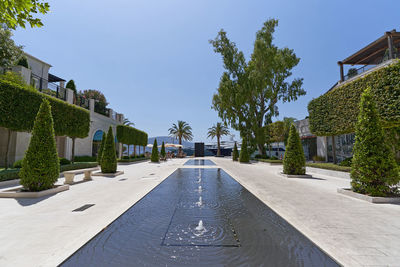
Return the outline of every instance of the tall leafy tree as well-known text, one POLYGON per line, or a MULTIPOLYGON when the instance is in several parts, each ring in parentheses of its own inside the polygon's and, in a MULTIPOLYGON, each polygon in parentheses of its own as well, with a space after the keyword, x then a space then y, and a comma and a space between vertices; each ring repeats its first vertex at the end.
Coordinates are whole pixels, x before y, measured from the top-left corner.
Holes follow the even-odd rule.
POLYGON ((117 163, 116 150, 114 140, 115 139, 113 135, 112 128, 110 125, 102 151, 102 155, 100 164, 102 173, 115 173, 117 169, 117 163))
POLYGON ((279 115, 277 104, 279 101, 284 102, 296 101, 299 96, 305 95, 306 91, 302 88, 303 78, 295 78, 288 81, 292 74, 292 69, 298 64, 300 60, 292 50, 288 48, 279 48, 272 43, 273 39, 273 34, 278 23, 276 19, 271 19, 265 22, 261 30, 257 32, 253 52, 249 61, 247 63, 243 53, 239 51, 234 42, 229 40, 225 31, 221 30, 215 39, 210 41, 214 48, 215 52, 221 54, 225 71, 222 75, 217 93, 213 97, 213 107, 218 113, 222 120, 236 130, 240 131, 242 137, 248 137, 254 140, 260 154, 265 155, 265 127, 270 122, 272 117, 279 115))
POLYGON ((37 14, 46 14, 49 10, 50 6, 47 2, 40 0, 0 0, 0 23, 4 24, 8 27, 15 30, 17 26, 24 28, 26 23, 29 23, 31 27, 40 27, 44 25, 39 18, 33 17, 37 14))
MULTIPOLYGON (((178 139, 180 145, 182 145, 182 140, 191 141, 193 138, 192 129, 190 125, 187 122, 178 120, 178 122, 177 124, 173 123, 172 127, 169 130, 169 134, 170 136, 175 138, 178 139)), ((182 150, 182 148, 179 148, 179 154, 181 154, 182 150)))
POLYGON ((15 65, 22 55, 22 48, 24 47, 16 45, 14 41, 12 39, 12 32, 6 28, 4 27, 0 27, 0 67, 1 67, 5 70, 10 68, 15 65))
POLYGON ((221 155, 220 150, 220 139, 222 136, 229 135, 229 132, 228 127, 220 122, 217 123, 217 124, 208 129, 208 138, 217 138, 217 156, 219 156, 221 155))
POLYGON ((159 155, 158 150, 157 139, 154 139, 153 148, 152 146, 151 162, 159 162, 159 155))

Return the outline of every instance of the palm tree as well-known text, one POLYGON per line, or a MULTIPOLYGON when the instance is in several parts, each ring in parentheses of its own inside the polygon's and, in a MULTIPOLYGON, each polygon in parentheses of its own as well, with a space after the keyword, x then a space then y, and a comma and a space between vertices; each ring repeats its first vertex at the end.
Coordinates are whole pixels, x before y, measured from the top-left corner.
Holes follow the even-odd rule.
MULTIPOLYGON (((173 123, 172 127, 169 130, 169 134, 170 136, 178 139, 179 140, 179 144, 182 145, 182 139, 187 141, 191 141, 193 138, 192 129, 187 122, 178 120, 178 124, 173 123)), ((181 146, 179 149, 179 154, 181 154, 182 150, 181 146)))
POLYGON ((212 138, 216 137, 217 139, 218 150, 217 151, 217 156, 220 156, 220 140, 221 136, 228 135, 229 135, 229 131, 227 126, 219 122, 217 124, 212 127, 208 129, 208 138, 212 138))
POLYGON ((127 118, 124 118, 123 123, 123 125, 129 126, 133 126, 136 125, 127 118))

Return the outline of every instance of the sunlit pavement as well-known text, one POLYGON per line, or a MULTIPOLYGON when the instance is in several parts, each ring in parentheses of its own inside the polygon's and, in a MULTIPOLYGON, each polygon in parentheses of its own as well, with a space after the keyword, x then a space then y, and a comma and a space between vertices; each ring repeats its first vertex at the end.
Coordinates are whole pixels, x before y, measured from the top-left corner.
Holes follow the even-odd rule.
MULTIPOLYGON (((380 266, 400 266, 400 205, 386 204, 372 204, 336 193, 337 187, 349 187, 349 180, 314 174, 317 179, 290 179, 279 176, 280 166, 270 166, 264 163, 241 164, 226 158, 210 158, 218 166, 203 166, 206 168, 221 167, 256 196, 338 261, 347 266, 375 265, 380 266)), ((34 200, 30 199, 0 199, 0 239, 3 243, 0 247, 0 266, 54 266, 59 264, 150 191, 179 167, 204 167, 202 166, 182 166, 188 159, 176 159, 160 164, 145 162, 128 165, 121 165, 118 169, 126 171, 124 175, 113 178, 94 177, 93 181, 75 184, 67 191, 55 195, 34 200), (71 212, 86 204, 96 204, 81 212, 71 212)), ((83 174, 77 176, 78 180, 83 178, 83 174)))

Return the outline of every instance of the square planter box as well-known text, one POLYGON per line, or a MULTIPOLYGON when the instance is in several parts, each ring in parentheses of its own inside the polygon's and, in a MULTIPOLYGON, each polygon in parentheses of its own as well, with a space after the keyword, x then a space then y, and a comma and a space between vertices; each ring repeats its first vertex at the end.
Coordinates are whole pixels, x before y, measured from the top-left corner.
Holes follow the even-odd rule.
POLYGON ((44 196, 58 193, 64 191, 69 190, 69 185, 58 185, 53 188, 50 189, 37 192, 26 192, 20 191, 23 187, 21 186, 14 188, 2 191, 0 191, 0 198, 38 198, 44 196))
POLYGON ((354 192, 351 189, 339 188, 338 187, 337 192, 345 195, 351 197, 362 200, 367 201, 371 203, 379 204, 389 204, 400 203, 400 197, 374 197, 358 193, 354 192))
POLYGON ((103 173, 101 172, 93 173, 92 176, 99 176, 110 177, 114 177, 124 174, 124 171, 118 171, 115 173, 103 173))
POLYGON ((293 175, 285 174, 282 172, 279 173, 279 174, 284 177, 289 178, 312 178, 312 175, 304 174, 306 175, 293 175))

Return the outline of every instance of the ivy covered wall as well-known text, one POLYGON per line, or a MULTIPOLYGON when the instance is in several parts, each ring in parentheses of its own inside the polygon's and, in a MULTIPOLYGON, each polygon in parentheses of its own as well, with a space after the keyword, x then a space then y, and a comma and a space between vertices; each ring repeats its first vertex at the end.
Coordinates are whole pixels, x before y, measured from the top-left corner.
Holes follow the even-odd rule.
POLYGON ((354 132, 355 123, 356 123, 359 110, 359 104, 361 95, 364 90, 369 87, 377 104, 379 114, 385 128, 388 128, 400 126, 400 61, 396 60, 393 64, 375 71, 351 82, 346 83, 311 101, 308 106, 310 129, 313 134, 320 136, 329 136, 350 133, 354 132))

